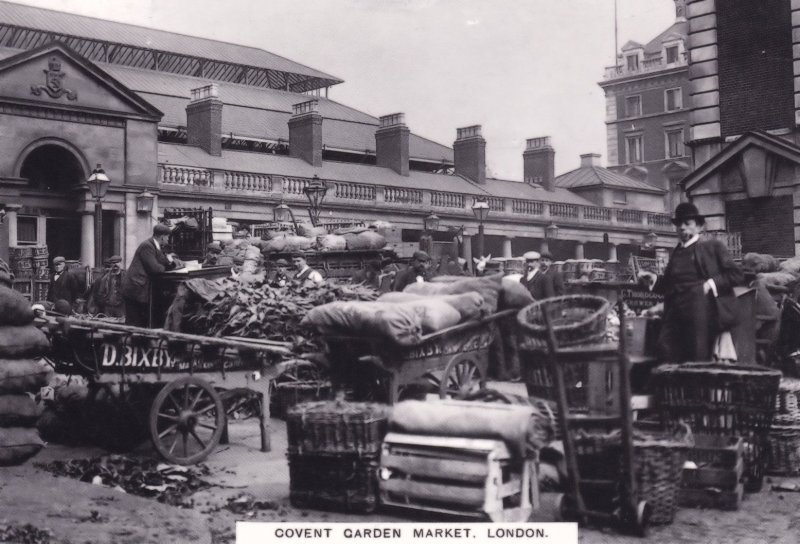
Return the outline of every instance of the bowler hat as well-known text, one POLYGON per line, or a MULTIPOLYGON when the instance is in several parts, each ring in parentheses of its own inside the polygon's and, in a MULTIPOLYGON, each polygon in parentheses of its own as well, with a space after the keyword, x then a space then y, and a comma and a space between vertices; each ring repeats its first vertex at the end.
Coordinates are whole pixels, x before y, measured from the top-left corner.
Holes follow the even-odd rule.
POLYGON ((153 236, 163 235, 167 235, 171 234, 171 230, 169 226, 159 223, 153 226, 153 236))
POLYGON ((699 211, 695 205, 691 203, 686 202, 678 204, 676 208, 674 216, 672 219, 673 224, 676 226, 687 220, 693 219, 700 225, 704 224, 704 217, 699 211))
POLYGON ((56 256, 53 260, 53 264, 55 265, 61 263, 63 263, 62 264, 66 262, 65 258, 61 256, 56 256))
POLYGON ((552 254, 548 251, 542 251, 540 257, 542 259, 546 259, 553 260, 552 254))
POLYGON ((417 251, 413 253, 412 259, 421 262, 425 262, 430 261, 430 256, 424 251, 417 251))
POLYGON ((525 253, 524 252, 523 258, 527 261, 535 260, 539 260, 541 257, 540 253, 536 251, 529 251, 525 253))

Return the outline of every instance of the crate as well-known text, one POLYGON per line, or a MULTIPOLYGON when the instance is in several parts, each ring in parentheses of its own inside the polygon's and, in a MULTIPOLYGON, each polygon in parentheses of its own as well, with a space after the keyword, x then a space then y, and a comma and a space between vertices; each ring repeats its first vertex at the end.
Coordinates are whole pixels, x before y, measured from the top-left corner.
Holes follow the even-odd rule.
POLYGON ((678 505, 685 507, 696 507, 726 510, 738 510, 745 489, 742 481, 745 471, 745 459, 746 443, 741 437, 698 434, 694 436, 694 446, 688 451, 688 459, 695 464, 696 468, 684 468, 682 472, 681 487, 678 498, 678 505))
POLYGON ((35 259, 42 259, 40 258, 48 259, 49 255, 49 251, 48 246, 33 246, 33 252, 32 257, 35 259))
POLYGON ((706 508, 730 511, 738 510, 743 498, 744 490, 744 485, 740 483, 733 490, 723 490, 712 487, 697 489, 682 488, 679 492, 678 499, 678 505, 687 508, 706 508))
POLYGON ((353 513, 371 513, 376 509, 378 502, 378 488, 377 473, 379 464, 377 455, 361 456, 354 454, 328 455, 311 455, 290 453, 288 457, 290 478, 290 503, 297 508, 315 508, 353 513))
POLYGON ((35 280, 33 283, 33 301, 43 301, 47 300, 50 285, 49 280, 35 280))
POLYGON ((33 273, 33 278, 37 280, 49 280, 50 270, 47 266, 43 268, 34 268, 33 273))
POLYGON ((13 289, 19 292, 23 295, 30 300, 32 295, 33 284, 31 280, 27 279, 23 280, 15 279, 12 285, 13 289))
POLYGON ((537 460, 512 459, 504 443, 496 440, 428 436, 394 433, 389 433, 383 443, 379 484, 381 505, 422 512, 497 522, 525 522, 539 505, 537 460))
POLYGON ((330 398, 331 388, 331 383, 327 381, 299 381, 295 382, 288 382, 276 384, 276 389, 281 413, 286 414, 289 409, 298 404, 308 402, 324 400, 330 398))
POLYGON ((372 403, 353 403, 337 400, 303 403, 295 406, 287 411, 287 425, 288 447, 290 454, 331 454, 376 455, 380 452, 381 443, 387 431, 389 410, 387 405, 372 403))

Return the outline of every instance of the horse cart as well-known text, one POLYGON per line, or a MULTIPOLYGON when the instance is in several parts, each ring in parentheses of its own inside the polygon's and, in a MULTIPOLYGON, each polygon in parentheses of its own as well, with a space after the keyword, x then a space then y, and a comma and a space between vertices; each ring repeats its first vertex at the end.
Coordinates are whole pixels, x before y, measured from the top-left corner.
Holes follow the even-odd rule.
POLYGON ((436 390, 441 398, 464 399, 485 387, 491 342, 497 337, 497 328, 502 319, 515 314, 515 310, 504 310, 481 319, 463 323, 422 336, 418 344, 411 346, 400 346, 385 339, 376 337, 323 335, 333 390, 347 390, 355 400, 371 400, 393 404, 409 396, 411 392, 436 390))
POLYGON ((85 377, 89 384, 89 394, 82 419, 90 425, 96 425, 102 434, 103 444, 110 449, 121 450, 131 449, 149 437, 158 453, 167 461, 178 464, 193 464, 202 461, 221 443, 227 443, 227 417, 259 417, 262 451, 270 451, 270 442, 265 411, 265 392, 254 388, 254 381, 279 369, 281 359, 291 354, 288 343, 232 337, 220 338, 199 336, 158 329, 139 328, 106 321, 69 318, 46 319, 41 325, 52 341, 51 359, 56 372, 85 377))

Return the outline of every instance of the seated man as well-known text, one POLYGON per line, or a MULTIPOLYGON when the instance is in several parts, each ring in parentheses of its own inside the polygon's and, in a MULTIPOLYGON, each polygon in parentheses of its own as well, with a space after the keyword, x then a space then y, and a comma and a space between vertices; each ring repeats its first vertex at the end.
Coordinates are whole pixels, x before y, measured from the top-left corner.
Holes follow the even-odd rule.
POLYGON ((295 276, 291 279, 305 282, 308 281, 315 283, 322 283, 324 280, 323 276, 317 271, 311 268, 307 263, 305 256, 301 253, 294 253, 291 257, 293 265, 296 271, 295 276))
POLYGON ((423 251, 418 251, 414 253, 411 261, 405 269, 398 272, 395 278, 393 286, 393 291, 403 291, 405 287, 413 283, 427 281, 430 279, 429 272, 431 265, 431 260, 428 254, 423 251))

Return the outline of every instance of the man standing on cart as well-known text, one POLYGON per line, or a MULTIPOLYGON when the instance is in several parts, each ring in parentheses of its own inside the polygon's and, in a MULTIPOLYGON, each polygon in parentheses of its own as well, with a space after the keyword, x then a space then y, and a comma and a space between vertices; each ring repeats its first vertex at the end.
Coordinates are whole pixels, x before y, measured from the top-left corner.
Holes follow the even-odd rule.
POLYGON ((162 248, 168 243, 171 230, 168 226, 158 223, 153 227, 153 236, 140 244, 135 253, 122 284, 122 294, 125 306, 126 324, 141 327, 150 327, 150 292, 153 280, 156 275, 175 268, 178 264, 172 255, 165 254, 162 248))
POLYGON ((731 257, 723 243, 714 239, 700 240, 705 218, 692 203, 682 203, 677 206, 673 220, 680 242, 673 251, 663 276, 644 271, 639 273, 639 278, 648 283, 651 289, 665 295, 664 312, 658 346, 661 362, 709 361, 712 357, 713 345, 718 335, 730 328, 731 310, 735 304, 733 287, 743 283, 743 274, 731 257))

